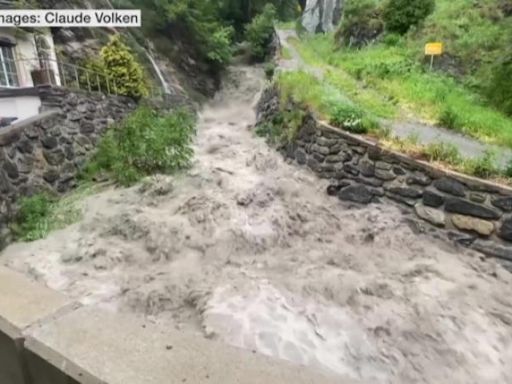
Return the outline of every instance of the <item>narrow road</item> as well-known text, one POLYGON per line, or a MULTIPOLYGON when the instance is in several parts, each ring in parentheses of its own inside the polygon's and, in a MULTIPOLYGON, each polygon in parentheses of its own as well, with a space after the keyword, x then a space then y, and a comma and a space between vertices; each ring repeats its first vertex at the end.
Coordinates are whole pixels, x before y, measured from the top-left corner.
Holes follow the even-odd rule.
MULTIPOLYGON (((417 138, 419 144, 427 145, 427 144, 443 142, 455 145, 463 156, 467 158, 477 158, 483 156, 486 151, 491 151, 496 154, 496 161, 499 166, 505 168, 512 159, 512 149, 495 145, 484 143, 475 139, 447 129, 411 119, 407 120, 388 120, 382 119, 381 124, 390 129, 393 135, 400 138, 405 139, 412 137, 417 138)), ((287 60, 282 58, 279 61, 279 66, 282 70, 289 71, 302 70, 314 75, 317 79, 322 80, 324 71, 320 68, 306 64, 297 50, 294 45, 290 43, 290 39, 296 39, 298 34, 293 30, 277 30, 277 34, 280 41, 281 46, 285 47, 291 53, 291 58, 287 60)))
POLYGON ((312 173, 286 161, 250 130, 255 121, 254 104, 264 81, 261 68, 237 67, 231 69, 222 91, 201 111, 196 144, 196 159, 192 169, 181 175, 152 177, 134 188, 109 190, 84 200, 84 220, 37 242, 13 244, 0 255, 0 262, 24 273, 86 304, 96 303, 109 308, 145 317, 150 321, 213 338, 261 353, 371 383, 500 384, 512 382, 512 276, 493 261, 482 261, 480 255, 456 247, 393 205, 353 206, 325 194, 326 182, 315 177, 312 173))

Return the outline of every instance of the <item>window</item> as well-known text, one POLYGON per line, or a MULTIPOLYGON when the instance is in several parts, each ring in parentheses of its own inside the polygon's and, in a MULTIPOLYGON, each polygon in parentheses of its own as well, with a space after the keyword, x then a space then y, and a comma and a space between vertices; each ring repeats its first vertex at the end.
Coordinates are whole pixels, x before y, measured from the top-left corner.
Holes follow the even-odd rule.
POLYGON ((15 87, 19 86, 19 82, 16 68, 16 64, 14 60, 14 54, 12 46, 0 46, 0 86, 7 87, 15 87))

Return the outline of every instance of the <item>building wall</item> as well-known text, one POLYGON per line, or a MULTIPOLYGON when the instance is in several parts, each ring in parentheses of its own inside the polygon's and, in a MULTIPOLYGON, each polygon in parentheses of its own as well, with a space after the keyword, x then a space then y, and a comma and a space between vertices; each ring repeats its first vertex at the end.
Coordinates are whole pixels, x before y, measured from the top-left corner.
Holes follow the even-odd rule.
POLYGON ((41 101, 39 96, 14 96, 12 97, 0 97, 0 116, 5 117, 17 117, 19 121, 29 118, 38 114, 41 106, 41 101))
MULTIPOLYGON (((30 87, 34 86, 31 75, 32 70, 40 67, 36 46, 34 38, 34 34, 21 31, 21 30, 13 28, 0 28, 0 35, 9 37, 16 41, 15 51, 15 55, 17 62, 17 68, 20 87, 30 87)), ((56 85, 61 85, 58 65, 56 61, 57 57, 55 51, 52 34, 48 31, 43 34, 48 43, 51 62, 50 61, 50 66, 55 76, 56 85)))

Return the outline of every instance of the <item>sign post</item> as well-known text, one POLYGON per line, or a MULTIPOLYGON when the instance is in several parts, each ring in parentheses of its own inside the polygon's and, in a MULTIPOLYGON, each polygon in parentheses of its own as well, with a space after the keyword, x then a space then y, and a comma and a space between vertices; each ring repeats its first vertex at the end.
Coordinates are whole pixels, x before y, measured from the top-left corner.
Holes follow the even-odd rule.
POLYGON ((443 54, 444 46, 443 48, 443 43, 439 42, 433 42, 431 43, 427 43, 425 46, 425 55, 430 56, 431 56, 430 65, 430 70, 432 70, 434 61, 434 56, 438 56, 443 54))

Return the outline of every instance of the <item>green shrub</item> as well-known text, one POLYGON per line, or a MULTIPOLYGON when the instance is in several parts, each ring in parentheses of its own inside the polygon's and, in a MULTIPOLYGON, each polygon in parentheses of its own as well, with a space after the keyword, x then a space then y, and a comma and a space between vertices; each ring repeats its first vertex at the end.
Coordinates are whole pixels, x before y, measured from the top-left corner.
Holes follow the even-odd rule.
POLYGON ((274 23, 276 16, 276 9, 272 4, 268 3, 264 8, 261 14, 257 15, 246 28, 246 38, 250 46, 252 57, 256 60, 260 61, 265 59, 268 54, 268 50, 273 38, 274 32, 274 23))
POLYGON ((368 133, 370 129, 371 121, 366 117, 364 112, 360 109, 352 105, 346 104, 340 104, 335 107, 331 113, 330 118, 330 123, 336 126, 353 133, 361 134, 368 133))
POLYGON ((191 146, 195 121, 191 114, 184 110, 179 110, 167 115, 160 115, 145 107, 139 109, 130 116, 120 125, 109 130, 100 143, 97 151, 84 170, 85 176, 89 178, 93 177, 99 172, 106 172, 116 181, 123 185, 129 185, 138 181, 141 177, 157 173, 170 173, 188 166, 193 154, 191 146))
POLYGON ((486 151, 481 157, 474 159, 468 159, 464 161, 463 166, 463 171, 468 174, 473 175, 477 177, 484 178, 489 178, 500 174, 500 170, 497 166, 496 159, 496 154, 491 151, 486 151))
POLYGON ((462 162, 462 157, 458 149, 454 144, 441 142, 439 143, 433 143, 429 144, 425 147, 424 151, 430 161, 442 161, 454 165, 460 165, 462 162))
POLYGON ((269 62, 265 64, 264 69, 265 75, 268 80, 270 80, 273 78, 276 68, 276 64, 272 62, 269 62))
POLYGON ((381 17, 377 2, 374 0, 348 0, 344 7, 344 14, 342 22, 336 34, 335 38, 339 45, 354 47, 361 47, 368 44, 377 38, 384 31, 384 24, 381 17))
POLYGON ((232 47, 231 45, 234 33, 234 29, 231 27, 221 27, 213 32, 210 38, 206 40, 207 48, 207 56, 209 60, 217 65, 217 66, 222 67, 229 63, 233 53, 232 47))
POLYGON ((488 97, 494 105, 508 115, 512 116, 512 49, 511 48, 495 66, 493 70, 491 80, 487 92, 488 97))
POLYGON ((15 222, 12 227, 13 232, 16 238, 26 241, 33 241, 44 237, 48 230, 48 222, 46 219, 50 214, 55 203, 56 199, 48 194, 42 193, 29 197, 22 198, 19 203, 19 208, 15 222))
POLYGON ((402 35, 408 32, 411 27, 420 25, 435 9, 435 0, 388 0, 384 7, 383 15, 387 31, 398 33, 402 35))
POLYGON ((115 85, 115 90, 118 94, 132 97, 139 98, 148 94, 142 67, 137 61, 127 46, 121 40, 119 35, 112 37, 109 43, 100 50, 100 61, 92 61, 91 64, 96 70, 104 69, 100 72, 106 73, 115 85))
POLYGON ((402 39, 400 35, 395 33, 389 33, 385 35, 382 41, 386 46, 390 47, 394 47, 400 45, 402 39))

